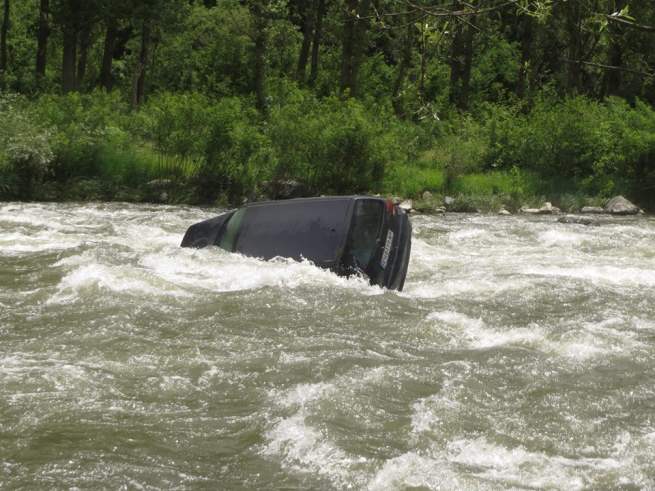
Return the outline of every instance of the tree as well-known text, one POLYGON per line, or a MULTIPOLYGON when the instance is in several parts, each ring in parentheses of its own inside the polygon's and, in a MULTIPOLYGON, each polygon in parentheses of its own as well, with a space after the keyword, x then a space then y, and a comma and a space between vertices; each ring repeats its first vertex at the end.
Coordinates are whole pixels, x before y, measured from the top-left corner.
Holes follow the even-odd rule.
MULTIPOLYGON (((457 108, 461 110, 467 110, 469 103, 469 96, 471 73, 473 54, 473 43, 474 33, 477 28, 475 24, 476 20, 475 15, 467 18, 461 17, 456 20, 451 48, 450 60, 449 61, 451 70, 450 83, 450 102, 457 108)), ((456 0, 456 8, 464 6, 462 1, 456 0)))
POLYGON ((149 16, 145 16, 142 20, 141 31, 141 41, 139 54, 134 73, 132 93, 132 107, 136 108, 143 102, 145 94, 145 83, 146 67, 149 60, 150 52, 152 21, 149 16))
POLYGON ((90 34, 93 24, 97 20, 98 0, 56 0, 52 6, 53 17, 62 32, 62 91, 67 92, 77 90, 80 82, 79 75, 84 75, 86 68, 86 58, 88 51, 90 39, 90 34))
POLYGON ((37 78, 44 77, 46 71, 47 53, 48 39, 50 32, 48 17, 49 13, 49 0, 40 0, 39 14, 37 36, 36 70, 35 71, 37 78))
POLYGON ((4 0, 3 19, 2 24, 0 28, 0 76, 4 74, 7 70, 8 66, 8 54, 7 39, 9 30, 10 22, 10 0, 4 0))
POLYGON ((151 54, 153 38, 153 34, 159 29, 159 25, 164 21, 170 20, 171 15, 177 6, 175 0, 145 0, 136 6, 132 14, 134 22, 138 27, 140 32, 140 46, 133 73, 131 101, 132 107, 135 108, 142 104, 145 98, 146 80, 146 76, 148 65, 151 61, 151 54))
POLYGON ((254 46, 253 56, 254 72, 254 87, 257 107, 260 112, 265 113, 267 109, 266 94, 266 54, 268 34, 268 27, 269 21, 264 0, 252 0, 249 5, 250 10, 253 17, 253 22, 254 32, 253 36, 254 46))
POLYGON ((309 58, 310 50, 312 42, 312 37, 314 33, 314 25, 316 18, 316 0, 306 0, 305 2, 301 2, 302 12, 301 10, 302 25, 301 30, 303 37, 299 54, 296 73, 296 79, 301 83, 305 83, 306 73, 306 68, 309 58))
POLYGON ((409 15, 400 17, 406 25, 404 36, 401 37, 401 51, 400 60, 397 67, 397 71, 392 88, 392 102, 395 112, 398 117, 405 117, 405 112, 403 106, 400 100, 401 90, 405 80, 407 72, 411 64, 414 35, 416 28, 409 15))
POLYGON ((341 76, 340 90, 342 95, 346 97, 356 97, 358 89, 358 74, 366 40, 366 33, 369 23, 368 18, 371 0, 346 0, 344 16, 342 50, 341 76))
POLYGON ((314 29, 312 41, 311 64, 309 80, 309 83, 312 87, 315 83, 318 75, 319 55, 320 47, 322 41, 323 31, 323 26, 324 18, 326 14, 327 0, 317 0, 318 4, 316 12, 316 19, 314 23, 314 29))

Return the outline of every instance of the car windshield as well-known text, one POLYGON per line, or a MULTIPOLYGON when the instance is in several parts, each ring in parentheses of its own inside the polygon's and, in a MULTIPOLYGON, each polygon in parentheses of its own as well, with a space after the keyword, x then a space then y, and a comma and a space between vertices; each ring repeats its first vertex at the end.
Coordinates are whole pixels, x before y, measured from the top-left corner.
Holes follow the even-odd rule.
POLYGON ((225 230, 219 244, 221 248, 231 252, 234 252, 235 243, 246 209, 243 208, 236 211, 229 220, 225 228, 225 230))

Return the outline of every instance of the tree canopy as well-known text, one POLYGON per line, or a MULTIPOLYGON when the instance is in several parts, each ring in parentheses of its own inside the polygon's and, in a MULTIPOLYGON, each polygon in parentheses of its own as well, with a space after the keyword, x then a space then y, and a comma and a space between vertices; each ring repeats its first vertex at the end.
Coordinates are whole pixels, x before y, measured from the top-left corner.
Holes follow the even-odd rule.
MULTIPOLYGON (((134 121, 152 122, 166 111, 179 110, 185 101, 212 106, 215 118, 229 108, 244 112, 227 126, 205 129, 207 139, 231 136, 234 149, 208 143, 194 155, 206 163, 230 157, 236 162, 248 128, 274 146, 289 142, 283 151, 258 153, 258 162, 268 167, 267 177, 291 175, 295 165, 308 180, 322 174, 309 163, 327 161, 327 149, 308 139, 304 155, 296 164, 290 163, 305 132, 315 128, 317 140, 347 138, 351 145, 379 148, 360 141, 358 136, 330 134, 322 113, 329 113, 346 128, 358 128, 362 135, 378 135, 387 148, 401 143, 410 149, 399 160, 431 159, 446 174, 474 159, 478 169, 531 169, 544 155, 531 156, 516 138, 545 138, 539 131, 559 130, 547 123, 548 117, 564 118, 563 107, 582 114, 570 122, 572 126, 590 124, 583 132, 590 146, 605 140, 594 137, 594 131, 609 131, 620 113, 633 124, 620 135, 641 135, 635 145, 640 149, 629 165, 614 153, 625 142, 617 140, 602 156, 596 148, 547 154, 554 158, 535 171, 597 181, 598 175, 613 169, 612 185, 627 175, 634 183, 655 181, 649 126, 655 92, 655 3, 633 0, 143 0, 0 0, 0 89, 5 94, 21 94, 29 100, 48 101, 71 94, 68 100, 114 101, 132 109, 131 122, 113 125, 143 135, 148 125, 132 131, 134 121), (607 126, 595 127, 591 116, 600 108, 607 126), (473 144, 484 145, 485 150, 464 155, 473 144), (313 121, 299 122, 315 112, 313 121)), ((399 175, 398 164, 381 166, 376 157, 374 167, 399 175)), ((545 150, 569 144, 565 141, 548 144, 543 140, 545 150)), ((203 119, 206 107, 193 107, 197 119, 203 119)), ((221 170, 214 178, 235 181, 221 170)), ((640 193, 650 193, 652 184, 644 184, 640 193)))

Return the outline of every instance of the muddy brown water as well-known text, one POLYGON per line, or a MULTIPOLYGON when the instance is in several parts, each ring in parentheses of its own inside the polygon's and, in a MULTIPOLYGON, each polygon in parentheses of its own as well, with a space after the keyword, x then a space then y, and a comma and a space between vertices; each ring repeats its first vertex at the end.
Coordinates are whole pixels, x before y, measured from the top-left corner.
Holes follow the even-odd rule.
POLYGON ((413 251, 404 293, 371 288, 363 279, 343 279, 304 263, 281 260, 267 262, 231 255, 217 249, 190 250, 177 247, 187 226, 217 212, 199 208, 116 204, 0 204, 0 488, 251 489, 521 489, 655 488, 655 220, 651 218, 608 219, 599 227, 557 223, 554 217, 459 215, 413 217, 413 251))

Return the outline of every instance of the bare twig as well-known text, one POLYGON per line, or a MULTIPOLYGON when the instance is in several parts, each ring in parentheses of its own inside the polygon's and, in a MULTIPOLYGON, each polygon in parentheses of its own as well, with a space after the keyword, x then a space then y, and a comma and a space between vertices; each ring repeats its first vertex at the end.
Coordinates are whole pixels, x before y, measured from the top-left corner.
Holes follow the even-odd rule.
POLYGON ((610 21, 614 22, 639 30, 646 32, 655 32, 655 26, 640 24, 617 15, 607 15, 606 18, 610 21))
POLYGON ((606 70, 619 71, 638 75, 646 77, 654 77, 655 73, 651 72, 645 72, 637 70, 624 67, 610 65, 581 60, 573 60, 564 58, 566 59, 562 59, 567 63, 578 64, 600 68, 606 70))

